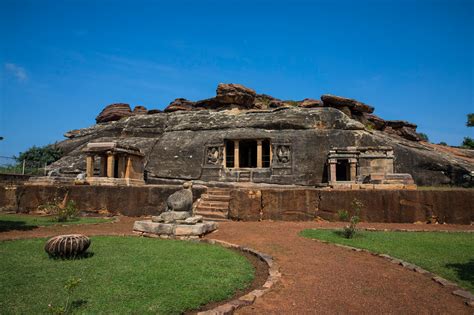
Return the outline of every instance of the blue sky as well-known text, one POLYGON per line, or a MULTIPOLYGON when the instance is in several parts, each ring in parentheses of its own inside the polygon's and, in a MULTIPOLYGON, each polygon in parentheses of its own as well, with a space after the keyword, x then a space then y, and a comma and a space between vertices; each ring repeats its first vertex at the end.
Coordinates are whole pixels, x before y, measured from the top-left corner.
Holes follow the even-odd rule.
POLYGON ((433 142, 445 141, 452 145, 459 145, 464 136, 474 136, 474 129, 465 127, 467 112, 474 112, 474 50, 474 1, 387 1, 182 1, 46 1, 0 0, 0 127, 0 156, 11 156, 34 145, 42 145, 62 140, 65 131, 94 125, 96 116, 104 106, 116 102, 162 109, 178 96, 194 100, 212 97, 219 82, 241 83, 263 93, 283 99, 319 98, 321 94, 328 93, 354 98, 375 106, 375 113, 385 119, 402 119, 417 123, 419 132, 427 133, 433 142))

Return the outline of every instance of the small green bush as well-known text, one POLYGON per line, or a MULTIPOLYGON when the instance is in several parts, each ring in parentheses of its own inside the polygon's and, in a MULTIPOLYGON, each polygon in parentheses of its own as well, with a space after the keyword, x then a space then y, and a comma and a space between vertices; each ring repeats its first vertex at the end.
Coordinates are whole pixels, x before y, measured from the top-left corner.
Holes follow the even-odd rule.
POLYGON ((360 213, 364 205, 361 201, 355 198, 351 203, 352 213, 353 213, 351 217, 350 218, 350 224, 344 227, 342 232, 342 236, 349 239, 353 238, 356 235, 357 231, 357 225, 360 221, 360 213))
POLYGON ((339 210, 338 213, 338 217, 340 221, 344 221, 345 222, 349 221, 349 212, 346 210, 339 210))
POLYGON ((40 206, 40 210, 41 209, 45 210, 46 212, 54 217, 54 221, 59 222, 66 222, 77 218, 79 212, 75 202, 72 200, 65 202, 60 202, 56 199, 51 203, 40 206))
POLYGON ((473 139, 469 137, 464 137, 463 143, 462 143, 461 147, 463 148, 470 149, 474 149, 474 139, 473 139))
POLYGON ((55 306, 51 304, 48 305, 48 309, 50 313, 50 314, 59 315, 68 314, 72 313, 73 304, 71 300, 73 294, 75 290, 79 285, 81 281, 81 279, 72 277, 65 283, 64 288, 66 292, 66 301, 64 306, 55 306))

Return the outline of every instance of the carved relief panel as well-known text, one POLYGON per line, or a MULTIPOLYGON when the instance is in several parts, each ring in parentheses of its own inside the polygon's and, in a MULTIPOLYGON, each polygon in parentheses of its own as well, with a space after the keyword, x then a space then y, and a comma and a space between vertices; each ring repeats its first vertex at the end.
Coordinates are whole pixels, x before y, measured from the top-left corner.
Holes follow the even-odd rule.
POLYGON ((205 154, 205 165, 210 166, 221 166, 223 162, 223 146, 221 145, 209 145, 206 147, 205 154))
POLYGON ((273 168, 292 168, 292 148, 290 143, 285 142, 283 143, 274 143, 272 147, 273 156, 272 159, 273 162, 272 165, 273 168))

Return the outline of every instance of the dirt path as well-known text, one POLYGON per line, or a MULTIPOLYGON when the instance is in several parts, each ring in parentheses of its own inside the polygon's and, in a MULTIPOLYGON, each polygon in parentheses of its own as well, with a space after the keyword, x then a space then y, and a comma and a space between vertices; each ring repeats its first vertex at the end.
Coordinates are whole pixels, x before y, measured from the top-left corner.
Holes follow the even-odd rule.
MULTIPOLYGON (((237 314, 270 314, 349 313, 432 314, 473 314, 472 309, 464 305, 461 299, 452 295, 449 290, 442 287, 423 275, 409 271, 399 266, 366 253, 356 252, 306 239, 298 236, 298 232, 306 228, 319 227, 328 228, 342 225, 337 223, 293 222, 228 222, 220 224, 219 230, 208 237, 248 246, 274 256, 280 267, 282 279, 271 291, 256 301, 254 305, 239 310, 237 314)), ((0 240, 37 237, 46 237, 64 233, 83 233, 89 235, 123 235, 132 234, 132 225, 136 218, 121 217, 118 222, 92 225, 60 226, 44 227, 26 231, 10 231, 0 233, 0 240)), ((363 224, 362 227, 374 227, 380 229, 393 229, 474 230, 474 226, 391 224, 363 224)))
MULTIPOLYGON (((318 313, 322 314, 347 313, 432 314, 472 314, 472 309, 464 305, 461 299, 453 296, 449 290, 438 285, 427 277, 407 270, 399 266, 366 253, 355 252, 303 238, 296 235, 303 229, 322 225, 309 222, 251 222, 245 223, 234 222, 221 224, 219 231, 210 235, 210 237, 248 246, 272 255, 279 264, 282 275, 282 281, 253 305, 236 312, 240 314, 301 314, 318 313)), ((414 229, 416 225, 378 225, 383 228, 403 228, 414 229)), ((461 228, 452 226, 448 229, 459 229, 461 228)))

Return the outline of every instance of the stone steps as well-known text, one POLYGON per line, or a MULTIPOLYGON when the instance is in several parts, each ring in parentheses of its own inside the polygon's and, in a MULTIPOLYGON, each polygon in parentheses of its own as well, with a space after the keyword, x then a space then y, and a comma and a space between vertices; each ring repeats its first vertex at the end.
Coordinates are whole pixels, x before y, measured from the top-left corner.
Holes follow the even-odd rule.
POLYGON ((203 194, 202 196, 201 194, 201 199, 204 199, 210 201, 224 201, 228 202, 230 199, 231 198, 230 195, 218 194, 203 194))
POLYGON ((203 220, 206 221, 230 221, 228 218, 227 214, 221 213, 223 212, 204 211, 200 211, 198 215, 199 215, 203 216, 203 220))
POLYGON ((249 172, 240 172, 239 174, 238 181, 241 182, 250 182, 251 180, 251 173, 249 172))
POLYGON ((222 188, 208 188, 206 194, 203 194, 203 196, 208 195, 212 195, 229 196, 230 198, 230 192, 228 189, 222 188))
POLYGON ((203 216, 204 220, 213 221, 228 221, 229 204, 230 198, 230 190, 223 188, 208 188, 206 193, 202 194, 200 200, 196 206, 193 214, 203 216))

